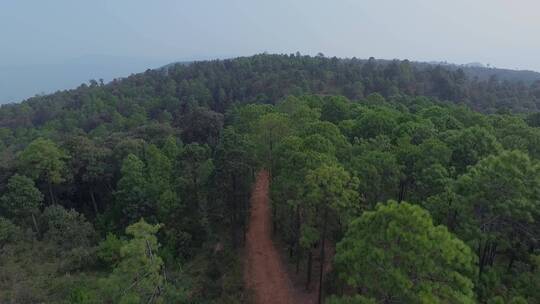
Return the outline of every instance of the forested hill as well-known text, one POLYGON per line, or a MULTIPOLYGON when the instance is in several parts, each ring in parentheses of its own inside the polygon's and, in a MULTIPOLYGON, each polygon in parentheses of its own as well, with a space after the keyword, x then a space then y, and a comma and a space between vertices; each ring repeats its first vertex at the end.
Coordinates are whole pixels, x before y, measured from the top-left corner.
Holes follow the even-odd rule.
POLYGON ((269 192, 273 237, 287 249, 287 260, 297 269, 290 274, 309 292, 319 290, 328 303, 457 303, 540 303, 540 130, 540 112, 515 115, 508 111, 536 110, 540 86, 469 79, 465 71, 433 66, 420 67, 407 61, 392 62, 300 56, 258 55, 253 57, 175 65, 104 84, 93 81, 75 89, 0 107, 0 303, 63 303, 78 304, 117 303, 251 303, 251 293, 243 282, 246 241, 251 239, 248 229, 249 197, 257 171, 267 169, 270 174, 269 192), (478 113, 467 106, 496 114, 478 113))
POLYGON ((151 70, 112 82, 106 85, 93 81, 88 85, 83 84, 77 89, 29 99, 21 105, 8 105, 0 107, 0 127, 41 126, 56 119, 69 127, 78 127, 88 131, 103 123, 113 123, 118 115, 137 120, 137 114, 153 119, 177 118, 186 106, 201 105, 222 113, 233 103, 261 102, 272 103, 288 95, 299 95, 308 93, 323 94, 338 94, 356 100, 375 92, 387 97, 399 95, 426 96, 467 105, 478 111, 490 113, 500 110, 509 110, 514 112, 537 111, 540 107, 540 81, 528 85, 523 82, 499 81, 496 76, 485 80, 469 76, 466 70, 442 66, 415 64, 408 61, 387 61, 331 58, 294 55, 269 55, 263 54, 250 57, 222 60, 178 64, 155 70, 151 70))

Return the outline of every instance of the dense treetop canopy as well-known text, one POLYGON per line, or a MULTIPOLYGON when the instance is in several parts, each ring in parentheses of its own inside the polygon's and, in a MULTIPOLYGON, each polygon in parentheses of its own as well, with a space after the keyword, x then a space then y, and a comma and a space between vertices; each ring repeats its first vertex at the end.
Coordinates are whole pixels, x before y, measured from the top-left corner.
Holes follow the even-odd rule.
POLYGON ((285 248, 295 276, 309 291, 319 292, 332 303, 528 303, 539 303, 540 265, 540 114, 511 112, 537 111, 540 84, 470 78, 464 71, 437 66, 423 66, 404 61, 386 61, 264 54, 251 57, 168 66, 104 84, 93 81, 74 90, 29 99, 21 104, 0 106, 0 291, 0 302, 31 303, 249 303, 249 292, 244 289, 241 260, 250 208, 249 196, 256 171, 265 168, 271 172, 272 229, 276 239, 285 248))

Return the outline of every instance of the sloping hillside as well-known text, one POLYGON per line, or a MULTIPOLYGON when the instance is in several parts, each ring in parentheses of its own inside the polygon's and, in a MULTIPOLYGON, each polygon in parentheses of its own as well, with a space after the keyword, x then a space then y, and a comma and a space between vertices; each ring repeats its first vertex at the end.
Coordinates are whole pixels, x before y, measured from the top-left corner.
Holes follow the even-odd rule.
POLYGON ((426 96, 467 105, 476 110, 489 113, 499 110, 509 110, 518 112, 538 110, 540 99, 540 82, 530 84, 498 81, 492 78, 487 80, 475 79, 463 70, 441 66, 412 64, 408 61, 386 61, 313 57, 297 55, 263 55, 224 60, 195 62, 191 64, 176 64, 163 69, 151 70, 103 85, 97 82, 82 85, 76 89, 28 99, 21 105, 5 105, 0 108, 0 127, 41 126, 53 120, 65 121, 69 116, 71 127, 78 127, 88 131, 102 123, 111 123, 116 113, 128 117, 139 110, 143 109, 149 118, 168 117, 176 118, 180 110, 188 104, 206 106, 217 112, 223 113, 234 103, 258 102, 272 103, 290 94, 297 95, 309 93, 322 94, 340 94, 354 100, 363 98, 375 92, 387 97, 398 95, 426 96))

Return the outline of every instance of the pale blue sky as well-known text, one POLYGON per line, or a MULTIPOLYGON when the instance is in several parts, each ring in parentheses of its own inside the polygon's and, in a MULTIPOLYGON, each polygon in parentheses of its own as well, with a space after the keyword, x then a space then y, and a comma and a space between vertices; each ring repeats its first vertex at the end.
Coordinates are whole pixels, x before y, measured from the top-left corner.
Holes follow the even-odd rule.
POLYGON ((394 58, 428 61, 445 61, 458 63, 481 62, 501 67, 540 70, 540 1, 536 0, 291 0, 192 0, 96 0, 88 1, 66 0, 0 0, 0 67, 8 65, 61 64, 72 61, 83 61, 88 57, 105 56, 163 64, 171 61, 249 55, 262 52, 279 53, 299 52, 309 54, 322 52, 328 56, 394 58))

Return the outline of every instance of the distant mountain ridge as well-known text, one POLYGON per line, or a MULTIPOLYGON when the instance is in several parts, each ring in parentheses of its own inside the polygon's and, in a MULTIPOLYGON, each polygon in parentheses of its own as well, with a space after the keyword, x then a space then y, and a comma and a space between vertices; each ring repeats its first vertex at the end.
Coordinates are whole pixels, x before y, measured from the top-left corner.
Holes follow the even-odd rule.
POLYGON ((540 73, 534 71, 526 70, 516 70, 496 68, 480 67, 460 67, 464 69, 467 74, 473 77, 477 77, 481 80, 487 80, 493 75, 497 77, 501 80, 514 81, 522 81, 525 83, 529 84, 540 80, 540 73))
MULTIPOLYGON (((473 78, 477 77, 480 80, 489 80, 490 77, 495 76, 498 80, 505 81, 521 81, 527 84, 530 84, 540 80, 540 72, 529 70, 518 70, 486 66, 480 63, 471 63, 459 65, 460 64, 444 63, 438 63, 438 64, 454 70, 461 69, 469 76, 473 78)), ((435 63, 429 63, 433 65, 435 63)))
MULTIPOLYGON (((449 69, 454 70, 462 69, 467 75, 473 79, 476 78, 481 81, 488 80, 494 75, 499 81, 509 81, 516 82, 521 81, 527 84, 531 84, 537 81, 540 81, 540 73, 532 70, 522 70, 502 68, 487 66, 479 62, 473 62, 465 64, 459 64, 444 62, 433 61, 429 62, 415 61, 409 61, 414 65, 420 68, 427 66, 442 66, 449 69)), ((208 61, 210 60, 195 60, 193 61, 179 61, 170 63, 158 68, 158 70, 166 70, 178 64, 185 65, 189 65, 190 63, 208 61)), ((382 59, 374 59, 381 63, 388 63, 394 60, 382 59)), ((359 59, 366 62, 369 59, 359 59)))
MULTIPOLYGON (((412 64, 419 68, 439 66, 455 71, 460 69, 464 71, 466 75, 472 79, 476 78, 481 81, 486 81, 493 77, 500 81, 522 82, 528 85, 540 80, 540 72, 529 70, 522 70, 502 68, 487 66, 478 62, 473 62, 465 64, 457 64, 444 61, 439 62, 439 61, 424 62, 418 61, 411 61, 412 64)), ((378 61, 387 63, 393 60, 375 59, 378 61)))

